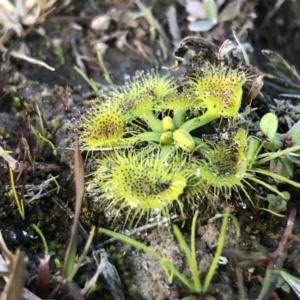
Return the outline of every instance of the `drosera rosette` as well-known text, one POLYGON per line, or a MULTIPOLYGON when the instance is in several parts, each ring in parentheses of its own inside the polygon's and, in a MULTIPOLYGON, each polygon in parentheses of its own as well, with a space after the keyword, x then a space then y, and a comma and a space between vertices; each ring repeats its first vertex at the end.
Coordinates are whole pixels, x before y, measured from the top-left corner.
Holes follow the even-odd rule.
POLYGON ((130 131, 127 126, 130 119, 130 114, 121 112, 112 102, 103 102, 100 104, 93 105, 92 108, 87 111, 87 115, 82 117, 78 125, 77 130, 80 137, 81 149, 85 151, 89 151, 102 150, 106 148, 111 149, 111 147, 115 147, 132 145, 135 139, 131 137, 126 138, 126 135, 129 135, 130 131))
POLYGON ((199 105, 199 109, 206 110, 203 114, 187 121, 179 127, 190 132, 195 129, 205 125, 220 117, 229 118, 233 118, 237 116, 242 102, 243 86, 247 80, 247 76, 245 74, 227 67, 225 68, 210 66, 203 76, 198 76, 190 79, 191 90, 192 94, 195 99, 194 103, 199 105))
MULTIPOLYGON (((163 161, 159 154, 149 153, 144 150, 137 152, 131 150, 126 151, 115 151, 112 153, 107 153, 104 158, 97 160, 97 169, 92 175, 89 185, 92 190, 100 195, 101 203, 105 204, 106 209, 111 211, 117 217, 122 211, 126 216, 126 222, 131 219, 130 223, 137 219, 137 223, 145 215, 147 222, 153 212, 158 209, 162 212, 162 215, 168 218, 171 207, 174 203, 179 209, 183 216, 185 208, 184 201, 182 197, 193 175, 192 171, 187 162, 180 162, 175 159, 168 163, 163 161)), ((199 182, 199 193, 201 191, 199 182)), ((193 187, 194 191, 197 188, 193 187)))

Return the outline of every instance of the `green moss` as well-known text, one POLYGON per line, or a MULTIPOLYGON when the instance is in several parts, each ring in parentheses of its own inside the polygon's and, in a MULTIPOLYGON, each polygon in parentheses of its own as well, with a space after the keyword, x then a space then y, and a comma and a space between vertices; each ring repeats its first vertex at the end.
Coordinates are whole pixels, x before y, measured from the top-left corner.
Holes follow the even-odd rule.
POLYGON ((4 127, 2 126, 0 126, 0 136, 4 137, 4 139, 8 139, 10 135, 9 132, 6 132, 4 127))
POLYGON ((8 92, 10 94, 16 94, 17 92, 17 88, 14 86, 10 86, 8 92))
POLYGON ((53 119, 51 122, 51 125, 53 130, 57 130, 61 124, 59 121, 53 119))

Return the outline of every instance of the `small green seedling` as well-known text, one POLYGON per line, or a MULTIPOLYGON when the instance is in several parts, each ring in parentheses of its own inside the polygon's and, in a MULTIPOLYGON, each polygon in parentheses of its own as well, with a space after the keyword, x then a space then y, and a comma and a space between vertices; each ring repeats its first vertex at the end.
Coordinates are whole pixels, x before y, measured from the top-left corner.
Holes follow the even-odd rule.
POLYGON ((268 209, 277 213, 284 211, 286 211, 287 207, 287 203, 290 199, 290 193, 283 191, 284 192, 280 192, 285 196, 283 197, 279 195, 269 194, 267 196, 267 201, 269 202, 268 209))
POLYGON ((74 70, 87 82, 94 92, 98 92, 99 88, 102 85, 99 83, 95 82, 92 78, 88 78, 87 76, 81 69, 76 66, 74 66, 74 70))
POLYGON ((36 106, 36 111, 38 116, 39 122, 39 129, 35 129, 32 125, 31 128, 31 129, 36 138, 42 146, 43 145, 48 144, 52 149, 54 157, 55 156, 57 155, 57 151, 56 148, 53 143, 49 140, 48 135, 45 128, 44 123, 43 116, 37 104, 36 106))
POLYGON ((9 171, 11 187, 14 198, 17 205, 18 210, 23 220, 25 220, 25 210, 24 203, 23 199, 19 199, 19 198, 16 191, 14 181, 14 177, 13 172, 9 167, 9 171))
POLYGON ((265 147, 273 152, 264 154, 266 158, 261 160, 262 164, 270 160, 270 170, 287 178, 291 178, 294 174, 294 170, 295 166, 300 166, 300 121, 294 124, 287 132, 283 134, 277 133, 278 127, 278 119, 276 115, 272 113, 268 113, 263 116, 260 122, 260 127, 263 133, 267 136, 269 141, 265 143, 265 147))

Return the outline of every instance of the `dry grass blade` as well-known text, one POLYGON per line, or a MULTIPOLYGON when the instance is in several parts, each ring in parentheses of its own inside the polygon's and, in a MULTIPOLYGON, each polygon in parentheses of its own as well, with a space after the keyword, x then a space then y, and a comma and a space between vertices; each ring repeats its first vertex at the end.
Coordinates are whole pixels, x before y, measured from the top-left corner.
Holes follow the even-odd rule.
POLYGON ((75 160, 74 168, 75 176, 76 198, 76 205, 75 210, 74 221, 73 225, 77 225, 79 221, 79 217, 82 204, 82 202, 84 191, 84 172, 82 156, 80 155, 78 143, 76 141, 74 158, 75 160))
MULTIPOLYGON (((9 52, 9 54, 16 58, 21 59, 33 64, 39 65, 48 69, 51 71, 55 71, 55 69, 44 62, 37 59, 35 59, 24 54, 20 52, 14 51, 9 52)), ((5 53, 4 55, 6 55, 5 53)))
POLYGON ((9 274, 9 270, 8 265, 3 256, 0 253, 0 276, 8 276, 9 274))
POLYGON ((24 291, 24 287, 27 275, 26 266, 26 261, 24 253, 17 250, 16 254, 13 256, 13 260, 11 261, 12 265, 12 271, 8 280, 8 282, 1 296, 1 300, 22 300, 23 298, 24 291))
POLYGON ((135 3, 141 11, 142 12, 144 13, 146 19, 149 24, 150 28, 150 35, 152 40, 154 40, 156 36, 156 26, 154 17, 150 9, 149 9, 139 0, 135 0, 135 3))
POLYGON ((93 254, 94 258, 97 263, 98 266, 101 265, 101 275, 106 287, 108 288, 111 293, 112 298, 110 299, 117 300, 125 300, 125 298, 123 294, 123 290, 121 281, 118 273, 114 265, 109 261, 107 252, 103 249, 99 249, 99 250, 93 252, 93 254))
POLYGON ((71 281, 72 279, 71 277, 75 262, 77 249, 77 236, 80 212, 82 204, 82 200, 84 191, 84 180, 83 161, 79 151, 78 142, 77 140, 75 147, 74 160, 75 185, 76 189, 76 203, 71 236, 70 241, 68 247, 65 258, 63 276, 66 280, 71 281))
POLYGON ((243 55, 243 56, 246 66, 249 66, 250 64, 249 56, 247 54, 244 48, 240 42, 234 30, 232 30, 233 35, 240 48, 243 55))
POLYGON ((223 60, 224 56, 231 51, 236 47, 231 40, 228 39, 223 42, 223 43, 220 47, 218 52, 218 56, 217 56, 219 61, 223 60))
POLYGON ((101 273, 102 273, 103 269, 104 268, 102 263, 100 262, 97 267, 95 274, 85 283, 85 287, 81 290, 81 292, 83 295, 87 294, 90 289, 94 287, 97 283, 98 278, 101 273))
POLYGON ((7 264, 12 261, 14 256, 12 252, 10 252, 6 245, 5 240, 4 242, 3 236, 0 230, 0 248, 3 256, 7 264))

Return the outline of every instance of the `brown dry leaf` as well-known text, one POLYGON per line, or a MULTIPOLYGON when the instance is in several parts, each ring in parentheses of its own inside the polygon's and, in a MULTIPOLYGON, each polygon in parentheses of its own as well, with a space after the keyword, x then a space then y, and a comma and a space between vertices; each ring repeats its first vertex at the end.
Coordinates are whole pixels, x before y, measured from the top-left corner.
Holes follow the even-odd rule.
POLYGON ((106 15, 102 15, 104 16, 99 16, 92 19, 90 27, 94 30, 99 31, 104 31, 108 29, 109 28, 111 19, 110 16, 106 15))
POLYGON ((126 38, 128 31, 117 30, 117 31, 112 32, 111 34, 105 35, 98 41, 104 43, 113 39, 116 39, 115 44, 118 48, 122 50, 124 46, 125 45, 127 44, 127 40, 126 38))
POLYGON ((300 76, 298 75, 296 70, 294 66, 292 66, 287 62, 278 54, 272 51, 268 50, 262 50, 263 55, 270 61, 270 64, 274 70, 285 76, 294 83, 298 85, 300 85, 300 76))
POLYGON ((2 255, 6 263, 8 264, 13 261, 14 255, 8 248, 5 242, 2 234, 0 230, 0 247, 2 255))
POLYGON ((235 47, 235 46, 231 40, 227 39, 228 40, 225 40, 219 49, 218 56, 218 60, 222 60, 225 55, 229 52, 233 50, 235 47))
POLYGON ((257 77, 256 77, 252 84, 251 88, 247 96, 246 100, 247 102, 251 102, 252 100, 256 98, 261 89, 263 85, 264 84, 263 79, 265 76, 266 75, 261 75, 257 77))

